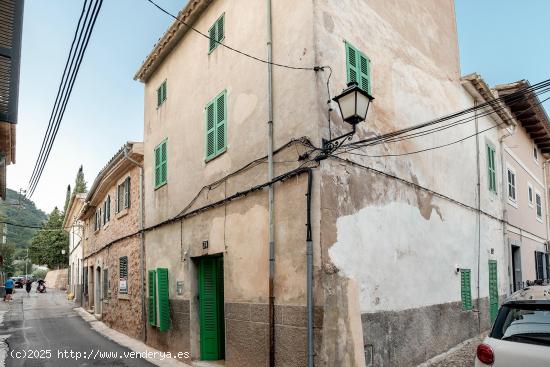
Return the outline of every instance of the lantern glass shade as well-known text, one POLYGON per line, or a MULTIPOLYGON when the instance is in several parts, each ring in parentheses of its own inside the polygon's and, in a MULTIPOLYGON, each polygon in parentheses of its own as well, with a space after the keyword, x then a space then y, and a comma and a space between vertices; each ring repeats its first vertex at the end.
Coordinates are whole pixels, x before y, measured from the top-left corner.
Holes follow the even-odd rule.
POLYGON ((343 91, 340 95, 332 99, 338 103, 341 115, 344 121, 353 125, 357 124, 365 120, 370 103, 374 98, 360 88, 357 84, 354 82, 349 84, 349 87, 343 91))

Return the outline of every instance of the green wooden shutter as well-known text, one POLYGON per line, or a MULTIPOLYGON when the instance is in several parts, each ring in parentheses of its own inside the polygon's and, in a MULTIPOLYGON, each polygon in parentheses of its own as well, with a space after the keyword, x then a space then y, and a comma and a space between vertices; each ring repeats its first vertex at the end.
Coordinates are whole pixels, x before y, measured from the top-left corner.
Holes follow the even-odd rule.
POLYGON ((216 262, 216 258, 203 258, 200 264, 199 287, 200 335, 201 359, 206 360, 218 360, 220 357, 219 352, 220 348, 219 307, 219 302, 217 298, 218 292, 218 288, 216 262))
POLYGON ((224 15, 223 15, 217 20, 216 25, 217 30, 216 33, 217 33, 216 36, 217 41, 220 42, 224 39, 224 15))
POLYGON ((348 83, 353 82, 358 82, 359 84, 358 77, 358 53, 354 47, 346 42, 346 55, 347 75, 347 79, 348 83))
POLYGON ((168 331, 170 327, 170 316, 169 293, 168 269, 164 268, 157 268, 157 276, 158 298, 159 324, 160 322, 159 329, 162 332, 168 331))
POLYGON ((161 105, 162 101, 161 89, 160 86, 157 90, 157 107, 161 105))
POLYGON ((494 322, 498 313, 498 289, 497 266, 497 260, 489 260, 489 297, 490 319, 492 324, 494 322))
POLYGON ((212 101, 207 105, 206 110, 206 160, 213 158, 216 154, 216 149, 215 136, 216 132, 215 115, 215 101, 212 101))
POLYGON ((365 91, 370 94, 371 93, 370 70, 370 60, 364 54, 360 53, 359 56, 359 72, 360 70, 359 86, 365 91))
POLYGON ((465 310, 472 310, 471 285, 471 269, 461 269, 461 292, 462 308, 465 310))
POLYGON ((225 92, 216 98, 216 154, 220 154, 221 152, 225 151, 226 147, 226 96, 225 92))
POLYGON ((216 38, 217 31, 217 27, 215 22, 214 24, 209 30, 209 53, 213 51, 216 48, 217 42, 216 43, 217 37, 216 38))
POLYGON ((167 143, 165 140, 161 145, 161 183, 163 183, 163 184, 167 182, 167 143))
POLYGON ((156 313, 156 270, 149 270, 148 273, 148 312, 148 320, 150 325, 156 326, 156 318, 157 320, 156 313))
POLYGON ((345 43, 346 49, 346 59, 347 79, 348 83, 352 82, 356 82, 360 88, 370 94, 371 92, 370 63, 370 59, 363 53, 347 42, 345 43))
POLYGON ((155 187, 158 187, 160 184, 161 180, 161 176, 160 157, 160 147, 156 147, 155 150, 155 187))

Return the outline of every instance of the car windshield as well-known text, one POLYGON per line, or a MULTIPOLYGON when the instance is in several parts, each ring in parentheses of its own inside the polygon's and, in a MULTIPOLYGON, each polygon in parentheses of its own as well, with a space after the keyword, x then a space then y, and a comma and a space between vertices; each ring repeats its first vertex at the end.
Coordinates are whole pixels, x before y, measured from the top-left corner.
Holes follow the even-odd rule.
POLYGON ((546 345, 550 345, 550 304, 510 304, 502 306, 491 334, 493 338, 517 342, 546 345))

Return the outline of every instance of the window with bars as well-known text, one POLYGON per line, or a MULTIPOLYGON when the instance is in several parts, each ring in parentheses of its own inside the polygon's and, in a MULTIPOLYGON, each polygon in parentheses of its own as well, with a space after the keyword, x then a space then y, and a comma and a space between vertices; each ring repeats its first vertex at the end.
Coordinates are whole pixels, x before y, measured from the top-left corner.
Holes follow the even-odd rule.
POLYGON ((123 294, 127 294, 128 292, 128 258, 127 256, 123 256, 119 258, 119 293, 123 294))
POLYGON ((345 45, 346 51, 346 60, 347 82, 356 82, 361 89, 370 94, 371 94, 371 74, 370 59, 362 52, 346 41, 345 45))
POLYGON ((154 154, 155 156, 155 189, 161 187, 167 183, 167 140, 166 139, 155 148, 154 154))
POLYGON ((496 171, 495 152, 495 148, 488 144, 487 147, 487 158, 488 180, 488 187, 489 191, 496 194, 497 192, 496 171))
POLYGON ((462 306, 463 310, 472 310, 471 283, 471 269, 460 269, 461 279, 461 296, 462 306))
POLYGON ((161 84, 157 90, 157 107, 161 106, 165 101, 167 97, 167 82, 165 79, 161 84))
POLYGON ((216 157, 227 150, 227 104, 226 91, 224 91, 207 104, 205 109, 206 115, 206 135, 205 140, 206 151, 205 153, 207 161, 216 157))
POLYGON ((222 41, 225 37, 225 33, 224 29, 225 27, 224 22, 224 18, 225 14, 222 14, 210 28, 208 33, 209 37, 209 54, 213 52, 222 41))

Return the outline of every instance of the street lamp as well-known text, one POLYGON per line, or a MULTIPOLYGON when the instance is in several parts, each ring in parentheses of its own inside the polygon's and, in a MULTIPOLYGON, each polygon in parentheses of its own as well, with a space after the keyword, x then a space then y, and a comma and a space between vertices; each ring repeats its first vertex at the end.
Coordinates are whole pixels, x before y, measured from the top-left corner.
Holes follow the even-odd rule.
POLYGON ((365 120, 367 115, 370 104, 374 99, 371 95, 360 88, 357 82, 350 82, 345 90, 333 99, 338 105, 343 120, 352 126, 352 131, 343 135, 330 140, 323 139, 323 150, 325 154, 329 154, 341 146, 346 140, 350 140, 356 131, 356 125, 365 120))

